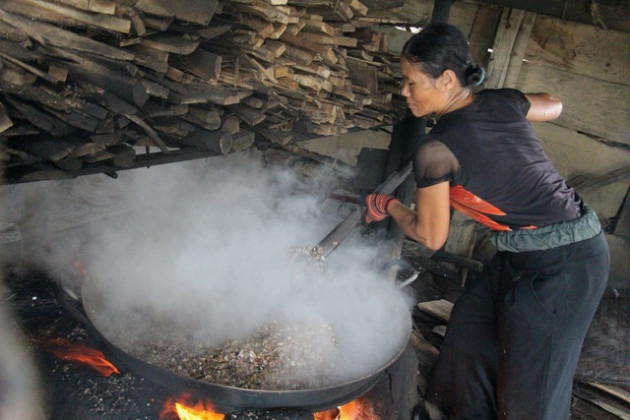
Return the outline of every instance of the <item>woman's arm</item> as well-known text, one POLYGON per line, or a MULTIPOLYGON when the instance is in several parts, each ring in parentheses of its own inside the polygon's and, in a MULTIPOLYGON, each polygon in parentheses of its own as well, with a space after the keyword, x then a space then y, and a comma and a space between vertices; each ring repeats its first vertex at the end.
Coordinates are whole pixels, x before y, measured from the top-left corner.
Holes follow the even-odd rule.
POLYGON ((389 209, 389 213, 407 236, 415 240, 430 249, 437 250, 443 246, 447 239, 449 230, 450 220, 449 182, 447 181, 428 187, 422 188, 418 188, 416 194, 416 201, 415 212, 400 202, 393 203, 389 209))
POLYGON ((548 93, 531 93, 525 94, 531 105, 526 117, 530 121, 538 122, 541 121, 549 121, 557 118, 561 114, 563 105, 561 101, 548 93))

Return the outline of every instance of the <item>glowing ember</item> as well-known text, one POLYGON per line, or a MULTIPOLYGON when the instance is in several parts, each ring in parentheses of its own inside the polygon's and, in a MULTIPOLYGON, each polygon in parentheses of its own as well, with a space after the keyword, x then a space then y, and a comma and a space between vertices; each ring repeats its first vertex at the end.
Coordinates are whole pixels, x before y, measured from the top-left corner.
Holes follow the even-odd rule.
POLYGON ((160 417, 162 419, 199 420, 223 420, 225 415, 214 411, 214 407, 209 402, 201 400, 193 403, 189 395, 183 395, 177 399, 171 397, 166 401, 160 417))
POLYGON ((84 265, 81 259, 77 259, 74 263, 74 267, 84 276, 87 276, 87 269, 84 265))
POLYGON ((372 403, 362 398, 358 399, 337 408, 323 412, 314 413, 314 420, 379 420, 379 417, 375 413, 372 403))
POLYGON ((43 348, 57 357, 63 360, 80 362, 89 366, 97 371, 103 376, 108 377, 114 373, 120 373, 116 367, 105 358, 104 354, 100 351, 81 344, 76 344, 63 339, 51 339, 43 343, 43 348))

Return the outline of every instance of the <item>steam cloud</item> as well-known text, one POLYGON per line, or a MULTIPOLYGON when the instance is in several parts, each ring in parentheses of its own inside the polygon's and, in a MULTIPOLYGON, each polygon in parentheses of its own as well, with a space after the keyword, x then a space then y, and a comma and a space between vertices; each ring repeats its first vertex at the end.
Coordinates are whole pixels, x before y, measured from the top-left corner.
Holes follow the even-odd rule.
POLYGON ((227 339, 243 339, 271 321, 296 325, 294 332, 303 334, 302 341, 313 340, 305 347, 318 350, 296 356, 314 359, 308 370, 294 374, 310 378, 323 373, 338 383, 368 374, 389 361, 404 344, 410 327, 411 298, 377 271, 374 262, 379 260, 378 249, 357 239, 350 239, 328 257, 324 274, 296 257, 294 250, 316 243, 342 219, 327 207, 323 195, 331 181, 330 174, 323 173, 306 193, 293 172, 263 165, 249 154, 236 154, 225 157, 122 172, 116 181, 101 176, 93 201, 119 214, 91 227, 79 251, 89 274, 88 284, 97 295, 106 297, 108 318, 95 321, 109 335, 123 334, 144 341, 169 338, 202 345, 219 345, 227 339))

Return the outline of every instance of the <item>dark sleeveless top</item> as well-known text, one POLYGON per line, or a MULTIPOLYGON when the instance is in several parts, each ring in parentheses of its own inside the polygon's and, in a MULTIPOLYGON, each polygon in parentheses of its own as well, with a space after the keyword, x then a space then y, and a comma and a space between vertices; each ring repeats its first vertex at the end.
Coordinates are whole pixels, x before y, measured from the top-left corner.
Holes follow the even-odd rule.
POLYGON ((522 92, 512 89, 486 90, 479 92, 472 104, 444 115, 425 137, 420 138, 414 157, 414 175, 418 189, 446 181, 450 181, 450 200, 453 207, 494 230, 529 229, 578 218, 582 207, 582 202, 573 189, 568 186, 552 165, 526 117, 530 104, 522 92))

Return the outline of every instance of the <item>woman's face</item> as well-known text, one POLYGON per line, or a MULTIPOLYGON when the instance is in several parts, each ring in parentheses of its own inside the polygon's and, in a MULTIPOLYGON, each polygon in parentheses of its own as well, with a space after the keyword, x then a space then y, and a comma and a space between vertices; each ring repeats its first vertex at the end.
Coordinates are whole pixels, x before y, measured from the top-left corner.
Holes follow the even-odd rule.
POLYGON ((439 88, 439 78, 435 79, 421 71, 421 67, 416 63, 412 63, 403 58, 401 61, 401 70, 404 77, 404 81, 401 94, 405 97, 408 106, 414 116, 418 117, 422 117, 442 110, 445 105, 446 97, 444 90, 439 88))

